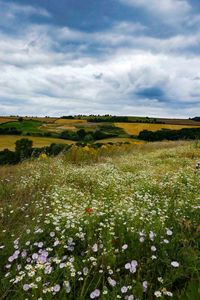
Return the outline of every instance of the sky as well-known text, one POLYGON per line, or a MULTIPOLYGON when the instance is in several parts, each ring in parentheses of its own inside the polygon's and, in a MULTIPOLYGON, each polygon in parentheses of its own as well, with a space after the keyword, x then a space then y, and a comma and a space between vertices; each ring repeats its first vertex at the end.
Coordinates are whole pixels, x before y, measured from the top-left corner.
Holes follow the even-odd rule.
POLYGON ((81 114, 103 114, 182 118, 187 118, 200 115, 200 0, 43 0, 0 0, 0 115, 59 116, 81 114))

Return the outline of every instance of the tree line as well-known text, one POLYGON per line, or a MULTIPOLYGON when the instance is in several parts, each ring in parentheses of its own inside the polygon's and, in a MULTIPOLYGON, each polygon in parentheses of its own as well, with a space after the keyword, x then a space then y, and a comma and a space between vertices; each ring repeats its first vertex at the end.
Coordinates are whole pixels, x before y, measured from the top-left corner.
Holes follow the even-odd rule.
POLYGON ((157 131, 154 131, 144 130, 139 133, 138 138, 142 140, 149 141, 153 141, 172 140, 191 140, 200 139, 200 128, 183 128, 179 130, 162 129, 157 131))

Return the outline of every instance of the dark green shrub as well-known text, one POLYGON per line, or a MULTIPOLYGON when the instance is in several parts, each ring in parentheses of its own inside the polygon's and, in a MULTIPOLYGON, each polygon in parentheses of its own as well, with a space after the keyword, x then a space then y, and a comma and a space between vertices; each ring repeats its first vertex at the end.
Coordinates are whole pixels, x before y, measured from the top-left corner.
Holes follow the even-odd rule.
POLYGON ((32 140, 31 140, 24 138, 23 139, 17 140, 15 144, 16 145, 15 150, 17 156, 18 156, 21 162, 23 160, 30 157, 32 153, 32 147, 33 143, 32 140))
POLYGON ((19 159, 15 152, 11 151, 7 149, 2 150, 4 151, 0 151, 0 165, 11 164, 15 164, 19 162, 19 159))

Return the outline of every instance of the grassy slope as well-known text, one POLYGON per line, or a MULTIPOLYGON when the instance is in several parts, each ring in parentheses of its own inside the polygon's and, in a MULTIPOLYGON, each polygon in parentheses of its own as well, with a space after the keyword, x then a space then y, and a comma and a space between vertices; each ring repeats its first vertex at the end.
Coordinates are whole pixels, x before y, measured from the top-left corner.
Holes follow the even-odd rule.
POLYGON ((194 174, 195 164, 200 158, 200 149, 196 143, 172 142, 174 143, 157 143, 135 146, 131 153, 112 157, 101 157, 99 164, 73 165, 66 162, 64 158, 49 159, 26 162, 18 166, 0 168, 0 198, 1 226, 4 230, 0 232, 1 246, 6 246, 1 250, 0 274, 1 282, 0 289, 3 299, 23 299, 28 298, 39 299, 73 299, 80 300, 89 299, 92 291, 99 289, 101 293, 100 299, 113 300, 125 296, 120 289, 124 286, 129 288, 125 295, 133 295, 139 299, 155 299, 154 292, 159 291, 162 295, 166 290, 173 293, 172 299, 198 300, 200 295, 198 290, 200 265, 199 240, 199 209, 194 207, 199 206, 200 174, 194 174), (40 251, 41 247, 49 252, 47 262, 43 263, 32 259, 32 254, 40 251), (132 273, 124 266, 135 259, 138 264, 132 273), (7 263, 7 271, 4 267, 9 256, 13 259, 13 252, 16 258, 11 263, 7 263), (147 291, 143 293, 142 282, 148 281, 147 291), (23 284, 29 284, 31 287, 28 292, 23 291, 23 284), (178 269, 172 266, 171 261, 177 261, 179 265, 178 269), (51 274, 45 274, 44 270, 49 270, 47 266, 52 266, 51 274), (116 287, 109 284, 110 278, 117 282, 116 287), (24 259, 14 251, 23 251, 24 259), (53 288, 62 288, 59 292, 53 292, 53 288), (20 281, 14 285, 11 281, 16 279, 20 281), (121 249, 123 245, 129 245, 126 250, 121 249), (91 208, 91 213, 85 211, 87 207, 91 208), (173 232, 168 235, 167 227, 173 232), (69 288, 68 281, 72 291, 68 294, 69 288), (151 259, 153 254, 157 259, 151 259), (28 256, 30 263, 26 262, 28 256))
POLYGON ((12 122, 8 122, 0 125, 1 128, 6 128, 15 127, 17 129, 22 131, 24 133, 33 132, 35 133, 40 132, 42 131, 38 128, 42 125, 42 122, 33 120, 26 120, 19 122, 20 121, 12 122))

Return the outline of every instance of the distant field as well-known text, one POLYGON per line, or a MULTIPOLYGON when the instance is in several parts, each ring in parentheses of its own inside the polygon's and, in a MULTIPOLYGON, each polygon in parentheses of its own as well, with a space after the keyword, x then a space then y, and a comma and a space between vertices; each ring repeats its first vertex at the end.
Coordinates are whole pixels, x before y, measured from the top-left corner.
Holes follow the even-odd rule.
POLYGON ((68 124, 87 123, 87 120, 72 119, 57 119, 55 122, 55 123, 60 124, 68 125, 68 124))
POLYGON ((163 122, 167 124, 182 125, 200 126, 200 122, 189 119, 167 119, 163 118, 159 119, 159 118, 156 120, 163 122))
POLYGON ((55 122, 46 124, 43 124, 40 128, 40 129, 45 131, 54 132, 58 133, 63 131, 66 130, 70 130, 75 131, 81 126, 87 124, 87 122, 86 120, 72 119, 56 119, 55 122))
POLYGON ((22 131, 23 132, 33 132, 35 133, 40 132, 42 131, 38 128, 42 125, 42 122, 38 121, 30 120, 25 120, 21 122, 17 121, 8 122, 0 125, 1 128, 9 128, 14 127, 18 130, 22 131))
POLYGON ((12 122, 17 120, 17 119, 9 117, 0 117, 0 124, 8 122, 12 122))
POLYGON ((138 135, 141 131, 145 130, 156 131, 162 129, 162 128, 174 130, 178 130, 184 128, 194 128, 194 126, 186 125, 182 125, 164 124, 159 124, 141 123, 115 123, 115 126, 122 128, 127 133, 133 135, 138 135))
MULTIPOLYGON (((75 142, 66 140, 53 138, 41 137, 24 137, 33 141, 33 147, 41 147, 50 145, 52 143, 68 144, 72 144, 75 142)), ((24 138, 23 136, 7 135, 0 135, 0 150, 6 149, 6 148, 10 150, 14 150, 16 141, 22 138, 24 138)))
POLYGON ((48 117, 23 117, 24 120, 29 120, 38 121, 46 123, 54 123, 57 119, 58 121, 58 118, 54 118, 50 117, 46 118, 48 117))

